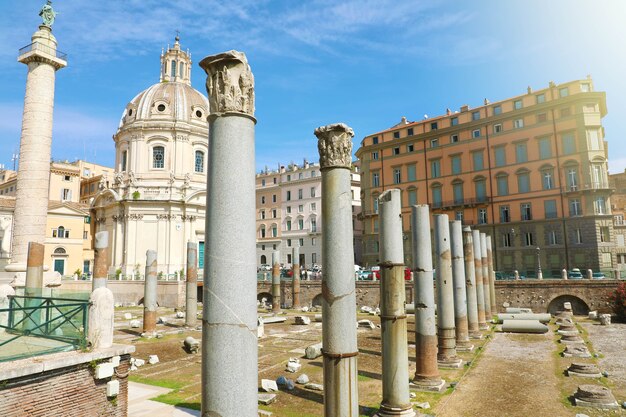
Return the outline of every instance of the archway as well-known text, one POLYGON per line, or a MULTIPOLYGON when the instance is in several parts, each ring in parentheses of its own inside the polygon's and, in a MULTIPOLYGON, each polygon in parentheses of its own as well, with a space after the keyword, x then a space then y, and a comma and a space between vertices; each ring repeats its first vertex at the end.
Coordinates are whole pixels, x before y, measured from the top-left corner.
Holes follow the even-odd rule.
POLYGON ((265 303, 269 305, 272 305, 272 302, 273 298, 271 294, 267 292, 262 292, 258 294, 257 295, 257 300, 262 303, 263 303, 263 299, 265 299, 265 303))
POLYGON ((552 300, 550 302, 548 306, 548 313, 552 314, 556 314, 560 311, 563 311, 563 304, 566 302, 572 303, 571 304, 574 315, 588 315, 590 309, 586 302, 577 296, 567 294, 558 296, 552 300))
POLYGON ((311 303, 313 307, 321 307, 322 305, 323 295, 320 293, 313 298, 312 303, 311 303))

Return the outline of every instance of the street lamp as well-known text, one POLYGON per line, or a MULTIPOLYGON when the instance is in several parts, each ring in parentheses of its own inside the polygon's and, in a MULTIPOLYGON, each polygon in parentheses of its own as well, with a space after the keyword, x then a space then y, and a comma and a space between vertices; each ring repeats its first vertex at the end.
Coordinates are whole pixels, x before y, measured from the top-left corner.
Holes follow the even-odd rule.
POLYGON ((537 279, 542 280, 543 278, 541 266, 540 255, 540 247, 536 247, 537 255, 537 262, 538 268, 537 275, 537 279))

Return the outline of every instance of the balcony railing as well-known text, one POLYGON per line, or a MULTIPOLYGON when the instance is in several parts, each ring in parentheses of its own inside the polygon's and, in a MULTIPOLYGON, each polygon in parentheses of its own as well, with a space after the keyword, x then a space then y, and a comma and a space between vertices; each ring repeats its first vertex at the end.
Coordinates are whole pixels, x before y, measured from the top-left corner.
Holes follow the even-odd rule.
POLYGON ((490 201, 490 197, 484 196, 485 197, 472 198, 460 199, 456 199, 448 201, 436 202, 431 203, 432 208, 439 208, 439 209, 451 207, 464 206, 473 206, 482 204, 486 204, 490 201))
POLYGON ((33 51, 39 51, 65 61, 67 60, 67 54, 58 50, 38 42, 34 42, 24 47, 19 50, 18 56, 21 56, 26 53, 33 51))

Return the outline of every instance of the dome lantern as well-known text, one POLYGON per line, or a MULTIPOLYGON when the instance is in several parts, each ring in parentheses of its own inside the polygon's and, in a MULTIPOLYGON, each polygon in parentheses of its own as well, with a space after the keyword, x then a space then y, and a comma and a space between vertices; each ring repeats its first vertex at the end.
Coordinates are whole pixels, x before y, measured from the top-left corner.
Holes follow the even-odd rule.
POLYGON ((192 64, 190 54, 180 49, 180 38, 177 31, 177 35, 173 47, 168 47, 167 51, 161 54, 161 69, 160 82, 178 82, 191 85, 190 79, 191 65, 192 64))

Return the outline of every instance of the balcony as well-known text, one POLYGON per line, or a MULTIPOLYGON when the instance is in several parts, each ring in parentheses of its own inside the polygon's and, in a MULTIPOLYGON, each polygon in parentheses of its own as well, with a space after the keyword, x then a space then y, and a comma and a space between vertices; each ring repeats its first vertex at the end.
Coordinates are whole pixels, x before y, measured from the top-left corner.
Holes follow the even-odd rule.
POLYGON ((50 47, 39 42, 34 42, 30 44, 20 49, 19 48, 18 56, 21 56, 29 52, 38 51, 64 61, 67 61, 67 54, 50 47))
POLYGON ((434 202, 430 204, 433 209, 444 209, 456 207, 472 207, 489 204, 491 199, 488 195, 483 197, 473 198, 460 199, 448 200, 450 201, 434 202))

